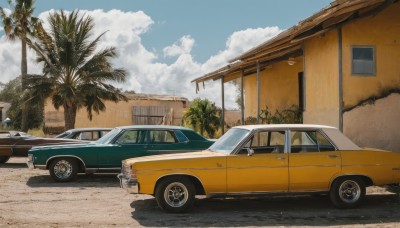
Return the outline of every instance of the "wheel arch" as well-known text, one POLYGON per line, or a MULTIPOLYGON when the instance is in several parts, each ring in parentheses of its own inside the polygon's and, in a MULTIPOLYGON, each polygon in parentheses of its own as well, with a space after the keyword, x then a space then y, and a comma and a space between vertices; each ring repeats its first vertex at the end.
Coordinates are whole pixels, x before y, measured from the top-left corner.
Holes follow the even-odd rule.
POLYGON ((340 178, 357 177, 362 179, 365 185, 365 187, 368 187, 373 185, 373 179, 368 176, 364 174, 348 174, 344 175, 336 176, 337 177, 333 178, 329 186, 329 189, 331 189, 334 182, 340 178))
POLYGON ((72 158, 78 161, 79 171, 84 171, 86 170, 86 166, 84 162, 80 157, 73 155, 55 155, 57 156, 53 156, 47 159, 46 164, 46 169, 49 169, 49 167, 52 161, 58 158, 72 158))
POLYGON ((184 173, 177 173, 175 174, 170 174, 159 177, 156 182, 154 186, 153 192, 155 193, 157 187, 161 181, 167 178, 174 177, 180 177, 189 179, 193 184, 195 188, 196 192, 196 195, 205 195, 205 190, 203 185, 199 178, 193 175, 184 173))

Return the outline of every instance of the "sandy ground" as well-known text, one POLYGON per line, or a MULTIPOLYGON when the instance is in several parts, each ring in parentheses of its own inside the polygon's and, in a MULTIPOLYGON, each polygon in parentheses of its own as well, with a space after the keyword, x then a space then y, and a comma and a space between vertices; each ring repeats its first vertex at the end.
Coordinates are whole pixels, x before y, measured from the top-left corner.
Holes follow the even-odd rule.
POLYGON ((167 214, 159 209, 153 197, 149 196, 128 194, 120 188, 116 175, 95 174, 91 175, 79 175, 75 182, 65 183, 54 183, 46 170, 29 170, 25 164, 25 158, 12 158, 5 164, 0 165, 0 227, 233 227, 298 226, 369 227, 400 227, 400 201, 397 195, 388 193, 384 189, 375 187, 369 188, 365 202, 360 208, 349 210, 340 210, 333 207, 326 196, 270 197, 261 198, 197 199, 195 207, 190 213, 182 214, 167 214))

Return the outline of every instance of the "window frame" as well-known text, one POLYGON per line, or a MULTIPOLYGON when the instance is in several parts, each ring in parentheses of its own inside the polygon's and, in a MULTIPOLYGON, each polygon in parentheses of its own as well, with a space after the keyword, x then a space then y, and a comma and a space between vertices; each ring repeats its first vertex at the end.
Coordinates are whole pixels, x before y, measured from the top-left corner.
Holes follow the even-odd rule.
POLYGON ((351 74, 352 76, 361 77, 375 77, 376 75, 377 70, 376 61, 376 46, 374 45, 351 45, 351 51, 350 49, 351 55, 351 74), (355 73, 354 70, 354 61, 353 54, 354 48, 371 48, 372 50, 372 65, 373 63, 372 69, 372 73, 355 73))
POLYGON ((333 147, 334 151, 337 151, 338 150, 336 146, 324 132, 320 129, 292 129, 287 132, 288 136, 288 152, 291 154, 297 154, 297 152, 292 153, 292 142, 291 144, 292 136, 292 132, 315 132, 316 142, 316 144, 318 151, 306 151, 302 153, 318 153, 331 152, 329 151, 321 150, 320 143, 318 139, 318 134, 319 134, 333 147))

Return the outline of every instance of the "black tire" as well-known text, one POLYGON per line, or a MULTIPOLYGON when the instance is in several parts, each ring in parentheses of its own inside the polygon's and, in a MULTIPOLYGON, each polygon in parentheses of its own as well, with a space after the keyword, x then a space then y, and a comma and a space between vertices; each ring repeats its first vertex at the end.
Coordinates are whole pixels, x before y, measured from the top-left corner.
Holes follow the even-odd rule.
POLYGON ((10 156, 0 156, 0 164, 3 164, 7 162, 10 158, 10 156))
POLYGON ((169 213, 179 213, 186 212, 193 207, 195 199, 195 188, 192 182, 186 177, 181 177, 175 176, 177 177, 168 177, 164 179, 158 184, 156 188, 155 195, 158 205, 165 211, 169 213))
POLYGON ((55 181, 60 182, 67 182, 72 180, 76 177, 78 170, 78 164, 76 160, 77 159, 69 158, 57 158, 50 163, 49 170, 51 176, 55 181))
POLYGON ((332 202, 337 208, 341 208, 346 209, 358 207, 361 203, 365 197, 366 189, 364 181, 359 177, 341 177, 334 181, 331 187, 330 192, 330 198, 332 202))

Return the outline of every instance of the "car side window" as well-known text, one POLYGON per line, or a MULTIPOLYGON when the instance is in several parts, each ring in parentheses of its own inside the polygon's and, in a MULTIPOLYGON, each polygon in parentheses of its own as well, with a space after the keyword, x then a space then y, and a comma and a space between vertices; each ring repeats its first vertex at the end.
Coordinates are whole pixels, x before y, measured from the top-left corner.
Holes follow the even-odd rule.
POLYGON ((240 151, 241 154, 246 153, 247 149, 248 148, 252 149, 254 153, 254 154, 275 153, 284 153, 285 137, 285 132, 283 131, 261 131, 255 133, 248 143, 246 143, 244 147, 245 148, 240 151))
POLYGON ((177 140, 173 133, 171 131, 163 130, 151 130, 149 133, 149 139, 151 143, 177 143, 177 140))
POLYGON ((319 132, 317 132, 317 141, 319 146, 319 150, 322 151, 335 151, 336 149, 330 142, 326 137, 319 132))
POLYGON ((304 131, 298 130, 300 131, 291 131, 290 135, 291 143, 291 153, 310 152, 331 151, 336 149, 334 147, 320 132, 316 131, 304 131))
POLYGON ((141 144, 145 142, 145 131, 134 130, 130 130, 122 133, 122 135, 117 139, 116 143, 119 144, 141 144))
POLYGON ((89 131, 85 132, 81 132, 77 138, 77 139, 86 140, 96 140, 100 137, 98 137, 98 132, 92 132, 89 131))

